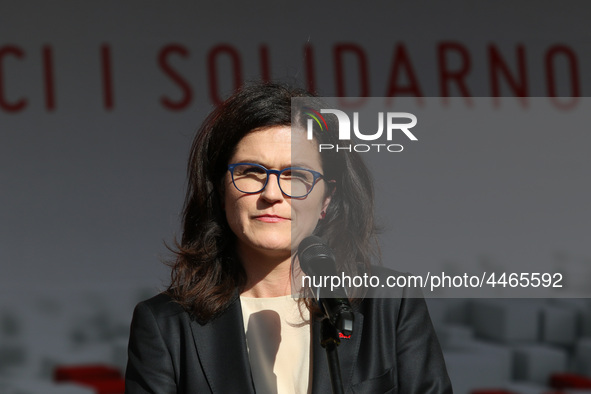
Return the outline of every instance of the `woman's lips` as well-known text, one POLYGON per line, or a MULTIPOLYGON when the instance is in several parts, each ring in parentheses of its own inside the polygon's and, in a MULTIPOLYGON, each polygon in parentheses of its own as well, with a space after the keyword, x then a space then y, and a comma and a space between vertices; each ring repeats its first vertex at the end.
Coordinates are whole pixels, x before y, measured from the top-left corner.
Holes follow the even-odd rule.
POLYGON ((289 219, 280 216, 274 215, 260 215, 255 217, 255 219, 263 222, 270 223, 276 223, 289 220, 289 219))

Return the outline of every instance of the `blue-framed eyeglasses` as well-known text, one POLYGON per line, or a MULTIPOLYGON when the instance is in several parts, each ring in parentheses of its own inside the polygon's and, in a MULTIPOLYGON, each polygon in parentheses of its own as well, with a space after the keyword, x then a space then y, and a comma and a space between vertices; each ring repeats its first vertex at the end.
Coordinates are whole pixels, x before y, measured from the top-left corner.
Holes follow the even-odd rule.
POLYGON ((276 174, 279 187, 283 194, 289 197, 296 198, 302 198, 307 196, 312 190, 319 179, 324 178, 323 174, 309 169, 298 167, 288 167, 281 170, 270 170, 259 164, 242 162, 229 165, 228 168, 231 174, 233 183, 237 190, 247 194, 252 194, 261 192, 267 185, 270 174, 276 174))

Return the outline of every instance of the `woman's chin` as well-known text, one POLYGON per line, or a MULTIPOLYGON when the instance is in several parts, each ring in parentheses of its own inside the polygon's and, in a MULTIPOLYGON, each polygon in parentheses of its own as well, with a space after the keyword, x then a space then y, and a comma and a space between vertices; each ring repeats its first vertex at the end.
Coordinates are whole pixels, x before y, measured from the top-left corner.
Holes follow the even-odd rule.
POLYGON ((274 238, 271 234, 263 239, 252 240, 244 242, 242 242, 242 247, 247 250, 249 249, 265 255, 272 256, 279 256, 286 258, 291 255, 292 245, 290 237, 282 237, 274 238))
POLYGON ((267 241, 255 246, 256 248, 263 253, 271 256, 275 256, 283 258, 288 258, 291 254, 292 247, 291 246, 291 240, 273 241, 267 241))
POLYGON ((287 242, 289 243, 267 243, 260 245, 260 249, 272 254, 284 255, 285 254, 290 255, 292 250, 291 246, 291 242, 287 242))

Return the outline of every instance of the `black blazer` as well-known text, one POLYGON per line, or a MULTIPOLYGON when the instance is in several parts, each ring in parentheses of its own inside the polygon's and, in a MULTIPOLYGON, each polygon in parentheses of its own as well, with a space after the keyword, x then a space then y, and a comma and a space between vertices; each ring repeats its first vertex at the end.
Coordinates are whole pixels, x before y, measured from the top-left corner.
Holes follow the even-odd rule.
MULTIPOLYGON (((251 375, 240 301, 236 299, 222 315, 202 326, 167 295, 161 294, 137 305, 133 317, 128 351, 129 355, 126 373, 126 393, 217 393, 221 394, 242 393, 256 393, 251 375)), ((344 387, 347 393, 400 393, 405 394, 452 393, 442 354, 423 298, 406 298, 408 290, 399 289, 400 298, 365 298, 356 309, 354 329, 351 339, 342 339, 338 350, 344 387)), ((326 353, 319 343, 320 321, 312 322, 312 393, 331 393, 331 388, 326 353)))

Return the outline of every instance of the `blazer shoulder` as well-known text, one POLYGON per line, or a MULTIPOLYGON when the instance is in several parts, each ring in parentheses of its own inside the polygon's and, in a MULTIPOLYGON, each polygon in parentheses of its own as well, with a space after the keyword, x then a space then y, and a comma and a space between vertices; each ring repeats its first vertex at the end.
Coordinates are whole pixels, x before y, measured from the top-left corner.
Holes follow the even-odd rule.
POLYGON ((156 319, 170 317, 186 313, 179 303, 178 303, 166 293, 160 293, 152 297, 139 303, 136 307, 136 312, 147 311, 149 310, 156 319))

